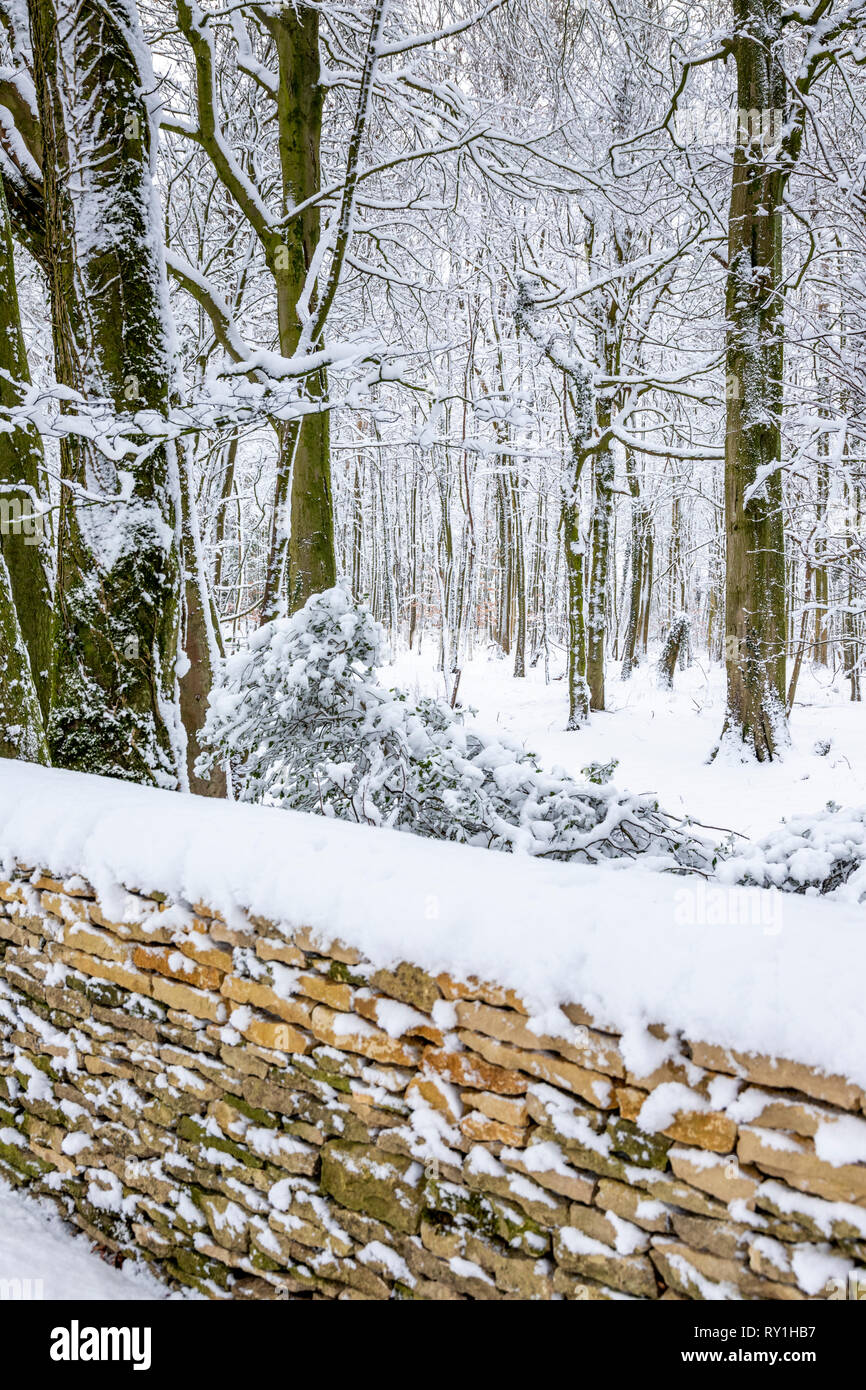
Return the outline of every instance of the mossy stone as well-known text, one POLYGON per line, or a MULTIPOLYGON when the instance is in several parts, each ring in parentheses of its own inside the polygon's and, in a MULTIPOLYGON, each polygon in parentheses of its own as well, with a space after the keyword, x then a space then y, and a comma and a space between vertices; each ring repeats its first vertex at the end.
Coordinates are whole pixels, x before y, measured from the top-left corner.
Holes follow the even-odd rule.
POLYGON ((279 1124, 279 1116, 275 1113, 252 1105, 243 1098, 225 1091, 221 1099, 257 1125, 269 1128, 277 1128, 279 1124))
POLYGON ((667 1155, 673 1141, 660 1135, 645 1133, 634 1123, 618 1116, 608 1124, 606 1132, 612 1143, 612 1151, 637 1166, 651 1168, 663 1171, 667 1168, 667 1155))
POLYGON ((420 1226, 423 1192, 420 1180, 420 1166, 412 1160, 401 1155, 385 1152, 372 1145, 342 1140, 331 1140, 323 1146, 322 1157, 321 1190, 351 1210, 365 1212, 392 1227, 408 1234, 415 1234, 420 1226))

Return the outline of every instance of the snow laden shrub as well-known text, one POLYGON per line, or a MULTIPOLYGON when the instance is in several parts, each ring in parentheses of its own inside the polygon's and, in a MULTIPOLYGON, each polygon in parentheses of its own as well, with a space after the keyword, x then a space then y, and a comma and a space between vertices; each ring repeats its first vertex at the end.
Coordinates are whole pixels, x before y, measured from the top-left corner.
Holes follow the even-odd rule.
POLYGON ((292 618, 275 620, 254 633, 247 648, 228 658, 210 701, 198 770, 205 776, 215 761, 229 760, 238 797, 376 826, 387 826, 434 838, 559 859, 593 860, 637 855, 660 867, 712 870, 712 848, 683 825, 662 813, 651 796, 624 796, 607 784, 578 782, 559 768, 547 773, 519 743, 504 736, 484 736, 439 698, 417 698, 381 685, 374 674, 385 653, 384 632, 367 609, 338 587, 313 597, 292 618))
POLYGON ((801 894, 831 894, 856 902, 866 901, 866 809, 843 809, 831 801, 822 813, 793 817, 761 839, 750 842, 719 865, 718 874, 724 882, 769 887, 801 894))
POLYGON ((613 759, 606 763, 594 762, 581 768, 582 774, 586 781, 599 785, 603 785, 610 782, 619 763, 619 759, 613 759))

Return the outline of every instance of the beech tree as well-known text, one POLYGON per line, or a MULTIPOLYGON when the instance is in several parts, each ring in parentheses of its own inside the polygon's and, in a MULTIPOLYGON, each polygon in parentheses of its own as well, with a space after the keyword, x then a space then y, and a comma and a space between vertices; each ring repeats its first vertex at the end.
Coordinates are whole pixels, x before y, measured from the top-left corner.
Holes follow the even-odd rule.
MULTIPOLYGON (((23 423, 0 434, 0 542, 21 635, 26 649, 43 721, 48 716, 53 633, 52 602, 51 517, 41 435, 33 424, 23 423)), ((11 224, 2 185, 0 185, 0 406, 15 409, 31 382, 19 308, 11 224)))
POLYGON ((155 88, 133 3, 120 0, 98 5, 36 0, 29 6, 35 82, 41 133, 47 262, 57 382, 74 394, 63 405, 120 417, 129 433, 128 446, 104 447, 96 425, 61 438, 56 626, 49 731, 52 760, 62 766, 173 786, 184 778, 177 673, 181 617, 178 464, 174 445, 157 433, 168 409, 171 389, 171 334, 152 163, 151 113, 145 96, 155 88))
POLYGON ((11 582, 4 557, 0 551, 0 756, 44 763, 49 762, 39 702, 28 653, 19 625, 11 582))

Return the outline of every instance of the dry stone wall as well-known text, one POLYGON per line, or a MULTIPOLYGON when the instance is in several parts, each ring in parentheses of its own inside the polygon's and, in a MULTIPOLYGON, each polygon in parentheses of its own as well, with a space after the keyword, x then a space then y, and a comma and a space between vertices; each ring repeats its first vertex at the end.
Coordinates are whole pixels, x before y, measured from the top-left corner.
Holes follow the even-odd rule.
POLYGON ((563 1010, 572 1025, 568 1038, 535 1033, 524 1001, 496 984, 426 974, 410 962, 379 970, 341 943, 241 915, 229 924, 206 906, 123 892, 104 902, 81 878, 61 882, 24 865, 0 884, 0 1174, 54 1200, 65 1216, 111 1253, 149 1261, 162 1278, 217 1298, 508 1299, 800 1299, 844 1296, 866 1264, 866 1163, 840 1160, 863 1124, 864 1093, 844 1078, 822 1075, 796 1062, 740 1055, 695 1040, 679 1039, 678 1055, 646 1076, 627 1068, 620 1037, 576 1004, 563 1010))

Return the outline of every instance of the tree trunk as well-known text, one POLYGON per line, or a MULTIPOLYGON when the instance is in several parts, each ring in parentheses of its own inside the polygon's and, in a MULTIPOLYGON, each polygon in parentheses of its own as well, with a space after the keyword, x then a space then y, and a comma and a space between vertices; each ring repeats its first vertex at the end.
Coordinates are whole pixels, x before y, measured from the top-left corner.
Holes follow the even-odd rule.
POLYGON ((675 670, 678 660, 688 641, 690 624, 688 615, 680 612, 672 622, 658 664, 658 687, 663 690, 672 690, 675 670))
POLYGON ((507 480, 509 461, 505 455, 500 460, 500 470, 496 479, 496 491, 499 541, 498 552, 499 599, 497 617, 497 643, 503 655, 509 656, 511 651, 512 569, 512 550, 513 542, 507 480))
POLYGON ((363 481, 364 459, 363 453, 360 453, 354 465, 353 494, 353 502, 351 524, 351 588, 353 596, 356 600, 360 598, 362 592, 363 532, 363 481))
POLYGON ((56 635, 49 739, 53 760, 59 765, 172 787, 185 784, 176 671, 181 613, 177 460, 174 450, 141 437, 129 412, 143 410, 165 416, 169 405, 172 331, 168 322, 161 222, 155 198, 150 117, 144 94, 155 91, 154 73, 143 70, 146 51, 134 5, 127 0, 88 1, 59 11, 52 0, 33 0, 30 9, 35 81, 42 127, 47 251, 57 379, 103 409, 128 417, 128 437, 142 447, 118 466, 89 439, 71 434, 62 442, 56 635))
MULTIPOLYGON (((48 717, 53 634, 53 614, 51 540, 42 506, 48 502, 42 443, 37 430, 31 425, 0 433, 0 541, 22 636, 28 655, 43 720, 48 717)), ((30 377, 19 309, 10 218, 0 182, 0 405, 9 409, 21 403, 19 384, 28 385, 30 377)))
POLYGON ((669 620, 671 625, 685 608, 685 584, 683 562, 683 539, 682 535, 683 523, 681 499, 676 495, 672 500, 669 562, 668 567, 668 586, 669 620))
POLYGON ((562 515, 563 538, 567 586, 568 614, 568 689, 569 703, 568 730, 577 730, 587 723, 590 712, 590 693, 587 678, 587 646, 584 610, 584 550, 580 528, 579 502, 577 492, 578 480, 576 476, 571 491, 563 500, 562 515))
POLYGON ((605 678, 606 600, 613 500, 614 460, 610 450, 603 450, 595 456, 591 560, 587 614, 587 671, 590 693, 590 708, 602 712, 605 708, 605 678))
POLYGON ((537 662, 541 647, 541 639, 545 621, 544 602, 542 595, 542 571, 546 556, 546 524, 545 495, 543 490, 539 488, 535 512, 534 541, 532 552, 532 577, 530 590, 531 608, 531 620, 530 665, 534 666, 537 662))
POLYGON ((509 476, 509 487, 512 516, 515 622, 514 643, 514 664, 513 673, 516 678, 525 678, 526 666, 526 631, 527 609, 525 551, 520 485, 516 470, 512 469, 509 476))
POLYGON ((851 560, 848 569, 847 602, 843 623, 843 653, 844 673, 849 682, 851 702, 861 702, 862 636, 858 611, 860 596, 855 578, 854 558, 858 547, 856 537, 862 535, 861 497, 859 484, 854 480, 846 490, 846 501, 849 512, 853 511, 853 525, 848 527, 848 539, 847 546, 851 560))
POLYGON ((623 681, 630 679, 635 663, 637 642, 639 633, 641 599, 643 591, 646 556, 647 517, 645 507, 640 496, 640 484, 637 476, 633 452, 629 449, 626 454, 626 472, 632 504, 630 550, 631 554, 631 574, 629 594, 629 608, 624 643, 621 677, 623 681))
POLYGON ((226 571, 225 554, 228 507, 234 490, 235 473, 238 445, 238 434, 234 433, 225 452, 225 461, 215 524, 215 546, 214 594, 220 615, 225 611, 226 607, 223 595, 224 577, 226 571))
POLYGON ((804 588, 804 603, 800 626, 799 639, 797 643, 791 676, 788 686, 786 701, 786 710, 789 717, 793 708, 804 655, 807 644, 812 593, 813 567, 807 562, 805 567, 804 588))
POLYGON ((225 798, 227 794, 227 783, 224 769, 215 765, 208 777, 200 777, 195 770, 195 764, 202 749, 199 736, 205 720, 214 674, 220 655, 203 561, 200 531, 188 462, 179 449, 178 458, 181 483, 183 577, 184 582, 183 629, 183 651, 187 661, 181 668, 179 683, 181 720, 186 736, 186 766, 189 791, 197 795, 225 798))
POLYGON ((0 551, 0 757, 47 764, 49 759, 40 706, 31 672, 30 662, 18 620, 10 578, 2 551, 0 551))
MULTIPOLYGON (((826 522, 829 487, 829 470, 826 460, 820 459, 817 468, 817 495, 816 520, 818 531, 815 548, 815 567, 814 660, 818 665, 827 666, 829 661, 829 578, 827 566, 823 561, 826 550, 826 537, 823 532, 826 522)), ((828 448, 828 439, 825 435, 822 444, 822 452, 828 448)))
POLYGON ((781 0, 735 0, 735 36, 733 48, 737 66, 740 127, 734 158, 730 212, 727 299, 728 334, 725 499, 727 553, 726 598, 727 707, 723 738, 761 761, 775 759, 788 743, 785 703, 786 608, 781 464, 782 367, 783 363, 781 206, 785 180, 779 160, 768 159, 763 136, 785 106, 785 83, 777 52, 781 39, 781 0))
POLYGON ((640 606, 640 615, 638 627, 640 649, 642 657, 646 657, 649 644, 650 621, 653 598, 654 555, 654 535, 648 524, 645 541, 645 557, 640 606))
POLYGON ((413 450, 412 461, 412 474, 409 523, 409 589, 409 618, 408 643, 410 652, 413 648, 416 632, 418 613, 418 586, 419 578, 418 549, 420 541, 417 518, 418 508, 418 482, 415 458, 413 450))
MULTIPOLYGON (((333 586, 337 579, 330 463, 330 421, 326 411, 314 411, 281 427, 267 576, 262 608, 262 621, 301 607, 311 595, 333 586)), ((283 210, 285 216, 319 192, 323 89, 320 82, 319 17, 314 8, 284 6, 278 13, 268 14, 267 23, 277 51, 279 78, 277 105, 283 210)), ((316 204, 287 221, 284 243, 273 250, 273 268, 276 280, 280 352, 290 358, 298 350, 303 325, 299 306, 320 234, 320 210, 316 204)), ((312 401, 323 402, 327 396, 327 375, 321 370, 308 379, 305 390, 312 401)))

